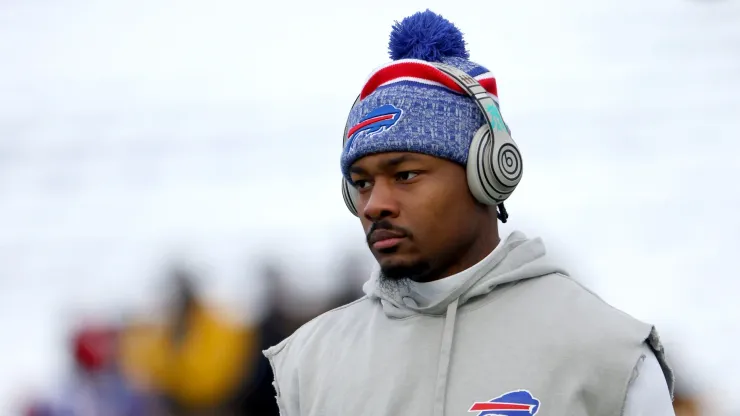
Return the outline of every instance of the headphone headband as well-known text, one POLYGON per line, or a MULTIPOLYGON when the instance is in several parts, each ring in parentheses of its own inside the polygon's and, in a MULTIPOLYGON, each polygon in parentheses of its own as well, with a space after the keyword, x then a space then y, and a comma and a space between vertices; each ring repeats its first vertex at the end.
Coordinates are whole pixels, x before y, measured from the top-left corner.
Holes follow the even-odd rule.
POLYGON ((509 133, 508 128, 504 122, 499 110, 498 104, 482 86, 472 77, 463 71, 453 66, 442 63, 434 63, 434 66, 456 81, 475 102, 478 107, 484 115, 491 127, 492 131, 509 133))

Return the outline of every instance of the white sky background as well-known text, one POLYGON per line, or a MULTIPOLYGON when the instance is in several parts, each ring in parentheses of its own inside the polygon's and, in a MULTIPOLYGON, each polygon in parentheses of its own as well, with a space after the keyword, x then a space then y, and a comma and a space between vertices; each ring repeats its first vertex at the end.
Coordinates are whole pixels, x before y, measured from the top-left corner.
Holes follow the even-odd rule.
POLYGON ((267 250, 302 257, 291 262, 295 283, 308 294, 318 294, 332 288, 332 262, 345 245, 363 251, 361 228, 345 209, 339 191, 340 134, 349 108, 369 72, 387 61, 387 40, 392 22, 428 7, 453 21, 466 35, 473 60, 491 69, 498 78, 502 109, 526 160, 523 182, 507 205, 511 217, 503 232, 516 228, 545 238, 552 252, 611 303, 639 318, 659 324, 669 345, 677 344, 682 364, 701 377, 703 388, 723 398, 721 410, 738 409, 740 358, 734 353, 740 330, 737 272, 733 262, 740 248, 739 192, 740 166, 740 3, 736 1, 641 0, 499 1, 456 9, 450 1, 377 1, 370 5, 325 0, 312 2, 170 1, 133 0, 113 2, 5 0, 0 5, 0 401, 7 404, 27 387, 52 385, 63 369, 64 320, 81 310, 111 313, 152 300, 163 262, 173 253, 188 254, 207 269, 212 297, 247 305, 258 293, 247 274, 249 262, 267 250))

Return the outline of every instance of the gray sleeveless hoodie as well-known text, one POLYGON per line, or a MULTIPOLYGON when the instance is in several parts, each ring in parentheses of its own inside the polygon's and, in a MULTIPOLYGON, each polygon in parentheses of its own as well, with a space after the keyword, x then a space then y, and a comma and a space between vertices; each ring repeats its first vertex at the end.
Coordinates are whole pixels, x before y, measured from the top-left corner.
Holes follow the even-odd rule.
POLYGON ((516 416, 532 415, 593 416, 621 416, 628 386, 637 364, 643 357, 642 346, 645 341, 652 347, 664 371, 671 395, 673 390, 673 378, 655 329, 608 305, 550 262, 541 239, 527 239, 521 232, 513 232, 468 280, 441 300, 419 308, 413 289, 404 287, 391 293, 381 290, 376 271, 363 288, 368 296, 315 318, 279 344, 264 352, 273 366, 280 416, 389 415, 441 415, 516 416))

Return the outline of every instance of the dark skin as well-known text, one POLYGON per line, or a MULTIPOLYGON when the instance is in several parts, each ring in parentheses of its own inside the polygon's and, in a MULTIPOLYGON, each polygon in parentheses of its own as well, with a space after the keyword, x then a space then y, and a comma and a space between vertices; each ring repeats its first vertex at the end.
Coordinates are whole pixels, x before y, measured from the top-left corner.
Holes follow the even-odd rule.
POLYGON ((391 279, 409 278, 419 282, 434 281, 462 271, 476 264, 491 252, 499 243, 496 207, 483 205, 476 201, 468 189, 465 168, 459 164, 443 159, 418 153, 392 152, 366 156, 355 162, 350 169, 352 182, 359 193, 357 206, 362 225, 368 238, 369 247, 378 262, 385 277, 391 279))

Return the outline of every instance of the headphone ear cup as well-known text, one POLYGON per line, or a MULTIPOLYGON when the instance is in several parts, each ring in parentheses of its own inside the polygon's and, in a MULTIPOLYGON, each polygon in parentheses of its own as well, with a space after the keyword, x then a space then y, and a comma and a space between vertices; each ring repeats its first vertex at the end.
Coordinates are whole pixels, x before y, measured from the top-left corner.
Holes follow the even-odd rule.
POLYGON ((468 184, 471 192, 478 201, 487 205, 497 205, 505 201, 515 189, 521 179, 522 171, 522 160, 519 150, 515 143, 507 133, 499 131, 492 138, 491 131, 488 125, 484 125, 476 133, 471 142, 466 169, 468 184))
POLYGON ((354 216, 358 216, 356 205, 356 202, 358 198, 358 192, 354 187, 350 185, 348 181, 343 177, 342 180, 342 193, 344 201, 346 205, 349 210, 354 216))

